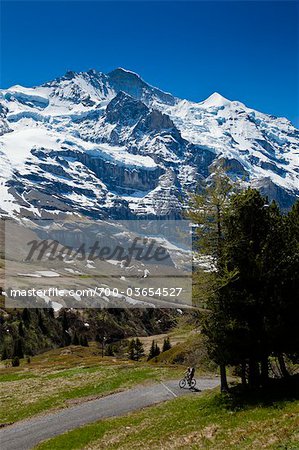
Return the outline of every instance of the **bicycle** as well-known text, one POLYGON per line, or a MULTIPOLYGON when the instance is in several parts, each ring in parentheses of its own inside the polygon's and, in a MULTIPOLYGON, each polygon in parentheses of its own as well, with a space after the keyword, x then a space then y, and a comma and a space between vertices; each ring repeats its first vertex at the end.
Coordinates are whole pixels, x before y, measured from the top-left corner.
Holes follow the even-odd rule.
POLYGON ((196 383, 196 381, 193 377, 190 383, 190 381, 188 377, 186 375, 184 378, 180 380, 179 385, 180 388, 183 388, 187 385, 185 384, 188 384, 190 389, 195 387, 196 383))

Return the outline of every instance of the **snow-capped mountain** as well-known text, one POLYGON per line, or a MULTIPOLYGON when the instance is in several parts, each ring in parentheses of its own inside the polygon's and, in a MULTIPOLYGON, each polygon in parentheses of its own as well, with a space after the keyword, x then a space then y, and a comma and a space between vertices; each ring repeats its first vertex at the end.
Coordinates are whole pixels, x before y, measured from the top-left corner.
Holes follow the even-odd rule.
POLYGON ((276 199, 283 208, 288 209, 299 195, 299 132, 286 118, 279 118, 258 112, 237 101, 229 101, 216 92, 200 104, 180 99, 147 84, 135 73, 120 68, 106 74, 92 70, 80 73, 68 72, 62 77, 33 88, 16 86, 0 91, 0 212, 2 216, 46 217, 81 214, 96 218, 129 218, 135 215, 179 218, 186 193, 194 190, 198 183, 209 176, 217 164, 223 165, 231 177, 257 187, 271 199, 276 199))

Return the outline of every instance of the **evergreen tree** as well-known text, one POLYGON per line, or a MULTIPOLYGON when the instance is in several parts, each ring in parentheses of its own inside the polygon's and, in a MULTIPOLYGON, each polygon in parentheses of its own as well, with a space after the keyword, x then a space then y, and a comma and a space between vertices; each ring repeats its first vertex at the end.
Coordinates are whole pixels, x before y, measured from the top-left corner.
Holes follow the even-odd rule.
POLYGON ((230 362, 234 363, 240 360, 248 361, 249 371, 249 381, 251 385, 259 384, 260 373, 259 362, 261 363, 262 373, 265 380, 267 379, 269 344, 267 337, 266 322, 266 312, 269 307, 269 299, 264 294, 262 267, 262 258, 264 246, 268 237, 270 228, 268 205, 257 190, 248 189, 243 192, 232 197, 231 207, 225 218, 226 232, 226 257, 229 268, 238 274, 235 278, 222 287, 220 294, 225 301, 227 329, 225 345, 229 355, 230 362))
POLYGON ((133 339, 129 342, 128 349, 128 355, 129 359, 134 360, 135 360, 135 340, 133 339))
POLYGON ((18 356, 14 356, 12 360, 12 367, 18 367, 20 365, 20 361, 18 356))
POLYGON ((162 350, 162 352, 164 352, 170 349, 171 349, 171 345, 169 337, 166 337, 164 340, 162 350))
POLYGON ((31 320, 31 316, 30 312, 28 308, 24 308, 22 312, 22 319, 26 327, 28 326, 31 320))
POLYGON ((135 345, 135 357, 136 361, 139 361, 141 357, 145 356, 144 355, 144 347, 142 343, 139 338, 136 338, 135 345))
POLYGON ((24 337, 24 332, 23 323, 24 322, 20 321, 18 327, 18 333, 20 337, 24 337))
POLYGON ((5 344, 2 351, 1 360, 5 360, 9 359, 9 357, 6 345, 5 344))
POLYGON ((64 330, 66 331, 63 331, 62 341, 61 346, 64 347, 62 346, 67 346, 71 345, 72 341, 71 335, 70 335, 68 331, 64 330))
POLYGON ((47 334, 47 327, 46 327, 44 322, 44 318, 43 314, 41 310, 38 310, 38 325, 41 330, 43 334, 47 334))
POLYGON ((241 369, 242 382, 246 383, 246 376, 251 386, 268 384, 269 355, 277 356, 282 372, 287 375, 283 354, 295 355, 299 347, 299 338, 296 324, 299 322, 299 308, 297 300, 297 292, 299 280, 298 204, 294 205, 287 217, 283 217, 275 203, 269 205, 256 189, 248 189, 243 192, 231 195, 229 199, 217 204, 218 194, 208 192, 205 199, 195 196, 192 213, 194 221, 199 224, 199 240, 201 251, 206 248, 206 254, 213 256, 215 270, 197 280, 200 287, 206 286, 208 295, 207 308, 209 312, 202 331, 208 336, 209 353, 212 359, 220 365, 222 390, 225 385, 225 364, 239 365, 241 369))
POLYGON ((144 348, 142 343, 139 338, 136 338, 136 340, 132 339, 129 344, 128 349, 128 355, 129 359, 137 361, 139 361, 142 356, 144 356, 144 348))
POLYGON ((24 358, 23 343, 23 342, 22 338, 19 338, 14 341, 13 353, 13 357, 24 358))
POLYGON ((78 336, 76 332, 75 332, 73 337, 72 344, 74 345, 78 345, 80 344, 78 336))
POLYGON ((114 347, 110 344, 109 344, 106 349, 105 355, 108 356, 114 356, 114 347))
POLYGON ((158 356, 159 356, 160 352, 161 354, 160 348, 156 342, 155 347, 155 357, 158 356))
POLYGON ((62 327, 64 331, 67 331, 69 328, 69 323, 66 311, 64 308, 62 315, 62 327))
POLYGON ((148 361, 155 357, 155 342, 153 339, 150 349, 149 354, 147 359, 148 361))
POLYGON ((55 317, 53 305, 53 302, 51 301, 50 300, 49 305, 48 311, 49 317, 54 319, 55 317))
POLYGON ((272 222, 275 218, 275 229, 272 224, 272 232, 266 247, 265 255, 267 256, 263 261, 266 274, 265 287, 267 296, 271 299, 271 314, 268 318, 271 328, 271 342, 272 348, 279 361, 281 371, 285 377, 288 375, 283 354, 287 354, 296 362, 296 355, 299 355, 299 335, 298 331, 299 315, 298 289, 299 281, 299 202, 297 201, 286 217, 278 216, 277 212, 274 217, 272 210, 272 222))
POLYGON ((196 194, 191 198, 188 216, 197 226, 197 243, 199 250, 201 256, 206 255, 211 261, 215 267, 214 271, 208 275, 200 273, 196 278, 195 296, 199 298, 203 295, 207 298, 208 308, 210 311, 210 316, 205 325, 204 329, 209 337, 209 348, 210 354, 220 368, 221 382, 221 390, 225 392, 228 388, 226 373, 227 356, 224 342, 226 317, 222 299, 219 295, 219 287, 236 274, 228 272, 225 264, 224 233, 224 217, 229 205, 229 199, 233 189, 232 183, 222 169, 217 169, 215 174, 211 183, 204 188, 203 194, 196 194))
POLYGON ((228 359, 231 364, 241 363, 243 374, 247 365, 249 382, 253 386, 260 384, 264 385, 268 383, 269 355, 276 355, 280 361, 282 372, 287 373, 282 354, 298 347, 299 340, 296 323, 299 319, 296 292, 298 284, 298 253, 295 249, 299 242, 291 238, 287 228, 288 218, 284 218, 274 202, 269 206, 257 190, 249 189, 240 194, 233 196, 230 209, 225 219, 226 235, 226 262, 230 270, 237 271, 237 276, 221 287, 219 293, 225 305, 226 327, 224 334, 224 341, 228 359))
POLYGON ((81 335, 79 341, 81 346, 87 347, 89 346, 87 336, 85 335, 81 335))

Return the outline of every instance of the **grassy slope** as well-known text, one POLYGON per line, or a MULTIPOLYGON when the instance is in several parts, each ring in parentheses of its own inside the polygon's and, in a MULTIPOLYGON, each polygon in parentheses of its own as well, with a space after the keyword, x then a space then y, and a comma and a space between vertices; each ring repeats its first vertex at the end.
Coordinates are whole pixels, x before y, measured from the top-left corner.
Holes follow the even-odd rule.
POLYGON ((64 407, 69 405, 81 398, 94 397, 128 388, 135 384, 179 376, 183 370, 172 367, 158 367, 142 363, 135 363, 110 357, 101 358, 95 344, 88 348, 72 346, 61 349, 53 350, 32 358, 30 364, 23 361, 19 368, 1 368, 0 373, 1 390, 0 395, 0 423, 10 423, 53 408, 64 407))
MULTIPOLYGON (((30 365, 25 360, 21 360, 21 366, 16 368, 10 367, 5 368, 5 362, 0 362, 0 424, 8 423, 23 419, 51 409, 64 407, 85 398, 96 397, 128 388, 136 384, 151 381, 180 377, 185 369, 178 364, 174 365, 169 363, 155 364, 146 363, 146 355, 142 362, 134 363, 125 359, 119 359, 112 357, 106 357, 102 359, 100 355, 101 351, 95 343, 91 343, 89 347, 72 346, 49 351, 31 358, 30 365)), ((185 323, 185 318, 169 334, 172 343, 178 348, 195 333, 192 326, 185 323)), ((147 355, 153 337, 141 338, 144 342, 147 355)), ((156 335, 155 339, 162 345, 165 335, 156 335)))
POLYGON ((57 437, 38 445, 38 450, 104 449, 141 450, 170 449, 191 449, 236 450, 240 449, 255 450, 260 449, 299 450, 299 400, 287 401, 281 398, 273 402, 266 401, 260 402, 250 401, 242 405, 232 401, 232 397, 222 396, 214 391, 197 396, 181 398, 116 419, 105 420, 80 428, 57 437))

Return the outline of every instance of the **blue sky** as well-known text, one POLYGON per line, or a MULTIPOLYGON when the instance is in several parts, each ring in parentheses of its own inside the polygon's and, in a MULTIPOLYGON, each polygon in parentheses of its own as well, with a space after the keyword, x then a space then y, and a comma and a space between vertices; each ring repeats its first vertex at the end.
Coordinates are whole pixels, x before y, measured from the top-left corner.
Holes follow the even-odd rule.
POLYGON ((267 113, 287 117, 299 127, 298 62, 298 2, 263 1, 205 2, 201 1, 185 2, 137 2, 70 1, 64 2, 25 2, 3 1, 1 19, 2 62, 1 77, 1 88, 16 84, 28 86, 36 85, 61 75, 67 70, 81 71, 93 68, 106 72, 120 66, 137 72, 148 82, 181 97, 197 101, 201 101, 215 91, 231 99, 237 99, 254 108, 267 113))

